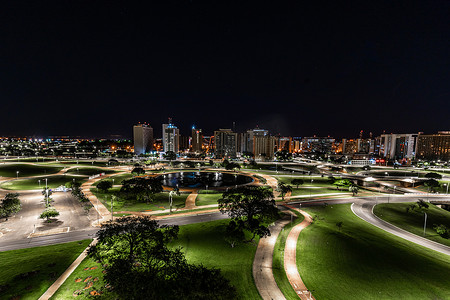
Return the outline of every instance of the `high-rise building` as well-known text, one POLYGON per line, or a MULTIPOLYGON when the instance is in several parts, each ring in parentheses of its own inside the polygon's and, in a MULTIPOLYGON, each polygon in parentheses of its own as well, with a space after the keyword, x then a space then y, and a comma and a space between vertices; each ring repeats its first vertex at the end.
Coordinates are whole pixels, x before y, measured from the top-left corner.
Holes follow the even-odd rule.
POLYGON ((150 126, 146 124, 139 124, 134 126, 133 127, 134 152, 137 155, 147 153, 153 149, 153 128, 150 126))
POLYGON ((255 135, 253 141, 253 152, 255 159, 262 160, 272 160, 274 156, 274 151, 276 144, 277 138, 272 136, 266 135, 255 135))
POLYGON ((334 142, 335 144, 335 139, 331 137, 318 137, 314 136, 312 137, 304 137, 302 140, 302 152, 317 153, 322 153, 329 154, 333 152, 334 142))
POLYGON ((230 129, 219 129, 218 131, 214 131, 214 135, 215 153, 216 157, 222 158, 223 157, 227 158, 230 157, 236 157, 237 153, 237 134, 230 129))
POLYGON ((201 153, 202 151, 203 138, 202 131, 201 129, 196 129, 193 125, 192 129, 191 142, 191 151, 197 153, 201 153))
POLYGON ((255 156, 254 147, 254 138, 257 136, 268 136, 269 133, 268 130, 257 128, 253 129, 251 129, 244 133, 240 133, 238 136, 238 152, 245 153, 243 152, 253 153, 255 156))
POLYGON ((418 134, 382 134, 380 142, 379 155, 388 159, 398 160, 405 159, 413 159, 415 156, 416 146, 418 134))
POLYGON ((176 153, 180 152, 179 151, 179 129, 173 124, 172 123, 170 118, 169 120, 169 124, 162 124, 162 136, 163 148, 164 152, 172 151, 176 153))
POLYGON ((436 134, 427 135, 423 134, 419 134, 417 144, 416 158, 420 159, 431 160, 450 160, 450 131, 441 131, 436 134))

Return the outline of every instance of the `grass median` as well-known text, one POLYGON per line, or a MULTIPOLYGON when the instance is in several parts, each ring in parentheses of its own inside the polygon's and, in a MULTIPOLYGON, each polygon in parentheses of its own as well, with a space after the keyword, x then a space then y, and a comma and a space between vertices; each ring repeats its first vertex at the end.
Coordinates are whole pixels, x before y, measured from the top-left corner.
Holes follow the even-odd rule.
POLYGON ((275 244, 274 248, 273 261, 272 265, 273 269, 273 274, 276 282, 281 291, 286 298, 287 299, 296 299, 297 297, 296 293, 292 287, 286 275, 284 267, 284 255, 286 240, 292 228, 300 223, 304 220, 304 216, 294 210, 298 217, 294 219, 292 223, 287 224, 280 233, 275 244))
POLYGON ((450 212, 431 204, 430 203, 429 208, 423 211, 412 210, 406 213, 406 209, 413 203, 382 203, 384 204, 379 204, 374 207, 374 211, 375 215, 388 222, 407 231, 445 245, 450 246, 450 240, 439 236, 433 228, 436 225, 440 225, 442 224, 450 228, 450 212), (423 235, 424 229, 424 212, 427 212, 427 217, 426 236, 423 235))
POLYGON ((313 216, 317 215, 317 220, 311 225, 302 231, 297 248, 297 262, 301 276, 306 285, 317 299, 447 299, 449 295, 450 277, 450 258, 446 256, 395 236, 380 229, 362 220, 353 214, 348 204, 303 208, 313 216), (343 221, 341 230, 336 224, 343 221))

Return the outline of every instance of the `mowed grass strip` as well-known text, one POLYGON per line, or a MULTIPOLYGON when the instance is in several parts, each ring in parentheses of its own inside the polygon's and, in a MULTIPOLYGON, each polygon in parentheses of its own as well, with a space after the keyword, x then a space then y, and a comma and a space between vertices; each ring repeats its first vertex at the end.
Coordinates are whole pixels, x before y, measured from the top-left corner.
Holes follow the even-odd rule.
POLYGON ((93 167, 73 167, 65 172, 67 173, 65 174, 82 175, 90 176, 103 173, 107 174, 111 174, 116 172, 116 171, 108 169, 105 169, 93 167))
MULTIPOLYGON (((254 243, 240 244, 233 248, 224 240, 225 227, 228 221, 226 219, 217 221, 180 226, 179 238, 175 241, 171 243, 171 247, 182 247, 183 250, 189 263, 196 264, 202 264, 207 267, 213 267, 221 269, 222 274, 227 278, 236 289, 239 296, 238 299, 246 299, 250 300, 261 299, 254 283, 252 273, 252 265, 258 239, 254 243)), ((75 291, 82 293, 75 299, 84 299, 91 298, 90 293, 95 290, 99 290, 107 284, 103 281, 102 266, 91 259, 86 258, 80 265, 71 275, 51 299, 72 299, 75 291), (83 281, 91 275, 91 281, 97 277, 100 279, 95 281, 92 287, 85 289, 86 283, 83 281), (77 282, 77 278, 82 280, 77 282)), ((100 299, 115 299, 118 297, 111 293, 106 293, 101 295, 100 299)))
POLYGON ((450 212, 431 204, 423 212, 415 210, 406 212, 407 207, 414 203, 410 203, 385 203, 376 205, 373 212, 380 218, 394 225, 417 235, 423 236, 424 218, 424 212, 427 212, 427 219, 426 234, 424 237, 431 240, 445 245, 450 246, 450 239, 446 239, 438 235, 432 226, 442 224, 450 228, 450 212))
POLYGON ((0 176, 5 177, 10 177, 17 178, 33 176, 44 175, 49 175, 54 174, 62 170, 62 167, 45 165, 41 165, 13 163, 13 164, 6 163, 4 164, 0 164, 0 176), (19 172, 17 175, 17 171, 19 172))
POLYGON ((352 213, 349 204, 343 204, 324 207, 303 208, 313 216, 317 215, 319 219, 302 231, 297 248, 297 263, 300 274, 309 290, 314 290, 313 295, 319 299, 449 299, 450 293, 450 257, 428 249, 392 235, 360 219, 352 213), (336 222, 344 222, 341 230, 336 226, 336 222))
MULTIPOLYGON (((155 211, 169 209, 169 192, 163 192, 161 193, 155 194, 155 198, 154 201, 147 204, 146 202, 138 202, 132 199, 123 199, 119 197, 113 202, 113 210, 117 212, 120 211, 131 211, 136 212, 151 211, 155 211)), ((108 208, 112 207, 111 206, 111 200, 113 195, 120 190, 120 187, 115 187, 110 189, 105 193, 100 190, 97 190, 97 188, 91 188, 91 192, 108 208)), ((174 211, 178 208, 184 208, 186 200, 188 194, 181 194, 179 195, 173 195, 173 202, 172 207, 174 211)))
POLYGON ((286 299, 297 299, 298 296, 292 287, 286 275, 284 267, 284 255, 286 240, 290 232, 293 227, 299 224, 304 220, 304 216, 299 213, 294 211, 298 217, 293 219, 293 222, 286 225, 280 233, 275 244, 274 248, 273 261, 272 265, 273 269, 273 274, 276 282, 286 299))
POLYGON ((38 299, 70 265, 90 243, 90 240, 83 240, 83 241, 47 246, 16 250, 0 252, 0 299, 13 299, 15 296, 18 299, 38 299))
POLYGON ((4 189, 11 190, 28 190, 41 189, 45 187, 46 183, 45 179, 47 179, 47 184, 49 188, 55 188, 66 184, 66 183, 75 181, 81 184, 88 179, 86 176, 81 176, 59 175, 53 175, 49 176, 43 176, 25 179, 21 179, 8 181, 1 184, 0 187, 4 189))
POLYGON ((214 204, 218 204, 218 201, 221 197, 222 199, 222 194, 198 194, 196 200, 196 206, 209 205, 214 204))

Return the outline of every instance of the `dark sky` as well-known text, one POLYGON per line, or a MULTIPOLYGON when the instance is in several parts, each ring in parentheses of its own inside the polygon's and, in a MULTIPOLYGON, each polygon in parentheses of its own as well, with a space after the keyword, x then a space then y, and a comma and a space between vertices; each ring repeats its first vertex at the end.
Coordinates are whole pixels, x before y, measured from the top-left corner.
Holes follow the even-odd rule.
POLYGON ((159 137, 162 123, 170 116, 184 135, 194 123, 208 134, 219 128, 231 128, 234 120, 239 131, 258 126, 269 129, 273 134, 300 136, 322 135, 356 137, 360 131, 409 133, 421 131, 429 133, 450 129, 450 1, 316 1, 256 1, 153 1, 145 6, 134 5, 127 1, 1 1, 0 8, 0 95, 1 102, 0 135, 76 135, 90 137, 105 137, 115 134, 131 137, 132 125, 138 121, 150 123, 159 137))

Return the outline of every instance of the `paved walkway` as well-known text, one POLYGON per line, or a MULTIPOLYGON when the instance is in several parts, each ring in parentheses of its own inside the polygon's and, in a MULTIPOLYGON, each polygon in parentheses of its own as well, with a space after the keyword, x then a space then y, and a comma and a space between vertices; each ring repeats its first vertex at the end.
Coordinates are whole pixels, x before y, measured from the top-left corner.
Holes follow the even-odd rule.
POLYGON ((253 277, 259 293, 264 300, 282 299, 286 299, 277 285, 273 275, 272 264, 273 266, 273 257, 274 247, 278 236, 283 227, 290 222, 290 216, 286 215, 281 219, 274 223, 276 225, 270 228, 271 235, 268 237, 260 239, 255 255, 253 263, 253 277))
POLYGON ((373 212, 373 208, 377 203, 358 202, 352 204, 351 208, 353 213, 357 216, 365 221, 370 223, 375 226, 388 232, 404 239, 428 248, 450 256, 450 247, 427 239, 409 232, 393 225, 377 217, 373 212))
POLYGON ((312 219, 310 215, 304 211, 298 209, 294 209, 299 212, 304 216, 304 220, 299 224, 293 227, 290 232, 286 240, 285 248, 284 253, 284 268, 288 279, 292 287, 300 298, 306 300, 315 299, 306 287, 301 278, 299 274, 296 262, 296 253, 298 238, 301 231, 305 228, 312 223, 312 219))
POLYGON ((193 191, 191 194, 190 193, 186 199, 185 204, 184 210, 188 210, 197 208, 196 203, 197 202, 195 202, 198 195, 197 191, 193 191))
POLYGON ((97 241, 95 238, 91 243, 79 256, 66 270, 47 290, 39 299, 40 300, 46 300, 52 297, 54 294, 79 265, 84 259, 87 255, 87 251, 90 246, 95 244, 97 241))

